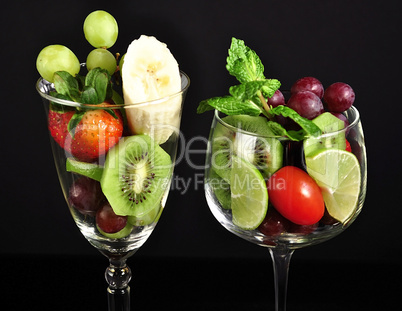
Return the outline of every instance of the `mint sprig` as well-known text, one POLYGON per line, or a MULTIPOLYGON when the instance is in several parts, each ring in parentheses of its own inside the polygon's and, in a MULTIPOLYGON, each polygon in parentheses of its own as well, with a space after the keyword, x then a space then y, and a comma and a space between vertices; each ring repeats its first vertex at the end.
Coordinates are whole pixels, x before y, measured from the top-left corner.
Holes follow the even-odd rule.
POLYGON ((280 106, 273 108, 268 105, 267 98, 272 97, 282 84, 276 79, 266 79, 264 73, 264 67, 256 52, 247 47, 243 40, 233 38, 228 53, 226 68, 231 76, 232 75, 241 83, 229 88, 229 95, 221 97, 215 97, 201 101, 197 109, 197 113, 203 113, 207 111, 215 109, 227 115, 247 115, 256 116, 263 114, 267 119, 267 124, 276 135, 287 137, 292 140, 301 141, 307 136, 316 136, 321 133, 320 129, 310 120, 302 117, 295 111, 288 107, 280 106), (275 121, 275 116, 280 115, 291 119, 301 127, 300 131, 287 130, 281 125, 275 121))
POLYGON ((209 110, 216 109, 229 115, 239 114, 256 115, 262 114, 269 118, 267 111, 269 109, 265 97, 272 97, 275 92, 281 85, 277 79, 266 79, 264 75, 264 67, 256 52, 247 47, 243 40, 233 38, 228 53, 226 68, 230 74, 236 78, 241 84, 233 86, 229 89, 230 96, 216 97, 202 101, 197 110, 198 114, 209 110))
POLYGON ((54 85, 58 95, 57 97, 84 104, 95 105, 100 104, 112 97, 112 88, 111 77, 107 71, 98 67, 89 71, 85 78, 78 75, 74 77, 69 73, 65 71, 59 71, 54 74, 54 85))

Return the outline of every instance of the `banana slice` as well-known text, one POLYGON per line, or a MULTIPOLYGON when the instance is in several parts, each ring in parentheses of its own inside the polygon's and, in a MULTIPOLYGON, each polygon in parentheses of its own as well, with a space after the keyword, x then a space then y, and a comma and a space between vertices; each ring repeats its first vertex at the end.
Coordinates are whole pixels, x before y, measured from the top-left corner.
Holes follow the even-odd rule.
POLYGON ((158 41, 155 37, 142 35, 139 39, 134 40, 129 46, 125 57, 122 72, 124 101, 126 105, 137 104, 127 108, 126 110, 128 125, 133 134, 146 134, 151 136, 157 143, 161 144, 167 140, 173 132, 179 130, 182 96, 164 97, 180 92, 181 88, 181 78, 178 64, 165 43, 158 41), (161 99, 151 103, 145 102, 161 99))

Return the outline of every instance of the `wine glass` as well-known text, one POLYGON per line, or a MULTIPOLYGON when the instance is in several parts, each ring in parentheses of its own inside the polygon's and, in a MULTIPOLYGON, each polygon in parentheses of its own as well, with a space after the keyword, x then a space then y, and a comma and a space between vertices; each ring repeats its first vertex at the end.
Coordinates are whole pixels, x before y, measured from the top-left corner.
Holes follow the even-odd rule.
MULTIPOLYGON (((130 287, 131 271, 126 262, 142 245, 152 233, 165 206, 171 182, 177 149, 181 114, 183 102, 190 83, 189 77, 181 71, 181 91, 166 97, 148 102, 130 105, 119 104, 113 105, 86 105, 53 97, 50 92, 54 90, 54 85, 41 77, 37 82, 36 88, 43 101, 48 122, 52 150, 57 171, 62 190, 72 216, 80 231, 91 244, 109 259, 109 265, 104 273, 108 285, 107 292, 109 310, 130 310, 130 287), (75 157, 77 145, 67 133, 54 130, 53 126, 63 127, 64 118, 76 112, 80 113, 105 114, 110 118, 119 120, 120 124, 113 124, 111 129, 100 125, 97 131, 122 131, 121 139, 110 138, 103 142, 99 141, 99 152, 94 160, 83 160, 75 157), (129 119, 142 113, 147 123, 143 133, 133 134, 129 119), (167 117, 163 115, 166 105, 175 106, 177 109, 167 117)), ((74 138, 80 135, 79 131, 86 131, 85 127, 76 127, 74 138)))
MULTIPOLYGON (((243 128, 252 127, 233 118, 229 121, 228 117, 215 110, 207 148, 205 178, 205 190, 207 202, 212 213, 222 226, 234 234, 250 242, 268 248, 273 262, 275 290, 275 302, 276 310, 286 311, 286 298, 289 263, 294 250, 323 242, 338 235, 351 225, 361 211, 366 193, 366 153, 363 132, 358 110, 352 106, 344 114, 347 126, 341 130, 296 142, 284 137, 258 135, 243 128), (302 171, 303 178, 313 178, 325 201, 325 209, 319 220, 312 224, 301 224, 292 222, 297 218, 296 211, 303 203, 297 191, 292 195, 291 191, 278 199, 276 191, 270 191, 275 187, 280 187, 282 179, 282 189, 291 188, 298 175, 289 172, 294 171, 302 171), (279 207, 289 202, 297 208, 284 218, 285 211, 278 212, 279 207)), ((311 207, 320 200, 313 197, 311 207)), ((255 128, 258 122, 251 121, 255 128)))

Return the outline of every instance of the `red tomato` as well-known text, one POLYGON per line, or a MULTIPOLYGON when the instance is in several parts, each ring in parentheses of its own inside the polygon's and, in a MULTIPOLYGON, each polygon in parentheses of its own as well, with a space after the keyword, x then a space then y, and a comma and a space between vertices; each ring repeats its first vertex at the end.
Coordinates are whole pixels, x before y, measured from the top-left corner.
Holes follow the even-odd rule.
POLYGON ((319 187, 316 183, 305 171, 293 166, 285 166, 270 177, 267 184, 269 199, 278 212, 293 223, 301 225, 312 225, 318 222, 322 217, 324 215, 325 207, 324 201, 319 187))

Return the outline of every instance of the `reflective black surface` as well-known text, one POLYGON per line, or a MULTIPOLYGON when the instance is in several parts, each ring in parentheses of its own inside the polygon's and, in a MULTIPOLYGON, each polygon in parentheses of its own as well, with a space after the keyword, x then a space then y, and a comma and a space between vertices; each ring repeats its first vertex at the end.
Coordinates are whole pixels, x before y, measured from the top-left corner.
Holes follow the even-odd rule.
MULTIPOLYGON (((274 310, 272 265, 268 255, 266 260, 226 259, 154 259, 139 256, 128 260, 134 274, 131 283, 131 310, 138 310, 246 310, 274 310)), ((107 262, 102 256, 87 257, 71 256, 3 256, 0 261, 2 310, 75 310, 106 310, 106 285, 103 275, 107 262)), ((364 264, 356 262, 305 262, 293 257, 290 271, 288 297, 288 311, 323 310, 329 311, 348 310, 397 310, 400 305, 399 283, 402 276, 402 271, 399 265, 385 265, 380 263, 364 264)))

